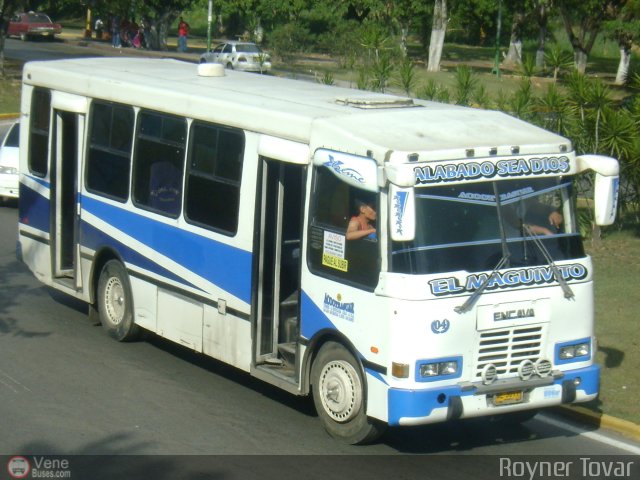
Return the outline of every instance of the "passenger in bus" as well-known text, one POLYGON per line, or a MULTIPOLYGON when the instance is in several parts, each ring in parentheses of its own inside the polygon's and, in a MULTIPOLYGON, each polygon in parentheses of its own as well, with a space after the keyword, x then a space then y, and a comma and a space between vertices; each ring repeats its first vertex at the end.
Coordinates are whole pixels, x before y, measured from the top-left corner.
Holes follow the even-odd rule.
POLYGON ((551 235, 559 229, 564 221, 562 214, 555 209, 545 208, 545 206, 538 203, 528 202, 521 202, 507 206, 504 210, 506 222, 505 223, 506 237, 516 237, 521 235, 521 229, 526 225, 534 235, 551 235))
POLYGON ((377 217, 377 213, 375 209, 375 202, 371 201, 358 200, 356 200, 357 214, 350 219, 347 229, 346 238, 348 240, 366 239, 373 240, 377 239, 375 224, 377 217))

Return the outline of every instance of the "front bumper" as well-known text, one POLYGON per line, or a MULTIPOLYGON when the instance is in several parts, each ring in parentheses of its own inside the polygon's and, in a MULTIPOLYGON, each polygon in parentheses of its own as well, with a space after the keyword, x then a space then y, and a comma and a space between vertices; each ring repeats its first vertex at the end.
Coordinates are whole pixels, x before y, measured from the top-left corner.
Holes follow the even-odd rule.
POLYGON ((598 395, 600 372, 598 364, 585 368, 561 372, 557 375, 534 381, 522 381, 518 379, 487 387, 477 384, 463 383, 445 387, 421 390, 388 389, 388 425, 417 425, 441 422, 454 419, 496 415, 504 413, 542 408, 571 403, 584 402, 594 399, 598 395), (523 391, 524 400, 520 403, 496 406, 491 400, 494 393, 514 391, 523 391))
POLYGON ((271 63, 263 64, 261 68, 260 64, 247 62, 238 62, 234 65, 234 69, 238 71, 249 72, 261 72, 265 73, 271 70, 271 63))

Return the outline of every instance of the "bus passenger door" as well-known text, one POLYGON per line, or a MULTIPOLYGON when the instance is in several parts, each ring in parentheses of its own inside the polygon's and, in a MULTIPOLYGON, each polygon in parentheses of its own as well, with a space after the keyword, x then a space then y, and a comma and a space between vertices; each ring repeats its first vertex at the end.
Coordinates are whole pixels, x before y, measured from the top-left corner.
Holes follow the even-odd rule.
POLYGON ((304 190, 303 186, 305 167, 262 158, 262 180, 258 224, 260 234, 257 284, 253 290, 257 292, 255 342, 255 363, 289 377, 294 381, 299 326, 298 303, 300 291, 300 274, 302 222, 302 214, 304 203, 304 190))
POLYGON ((55 109, 54 114, 52 145, 51 189, 52 193, 52 231, 51 243, 54 281, 75 289, 80 288, 79 267, 78 225, 79 209, 79 204, 77 196, 79 177, 79 164, 81 148, 82 129, 84 125, 84 116, 71 112, 55 109))

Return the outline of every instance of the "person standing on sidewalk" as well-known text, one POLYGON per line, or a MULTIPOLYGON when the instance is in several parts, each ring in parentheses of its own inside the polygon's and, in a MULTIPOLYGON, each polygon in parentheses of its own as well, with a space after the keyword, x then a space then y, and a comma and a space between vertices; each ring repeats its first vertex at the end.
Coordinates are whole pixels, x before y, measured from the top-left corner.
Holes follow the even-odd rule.
POLYGON ((178 30, 178 52, 187 52, 187 38, 189 31, 190 27, 188 23, 184 21, 182 15, 179 19, 178 30))
POLYGON ((113 15, 111 19, 111 27, 112 43, 112 47, 117 48, 121 48, 120 31, 120 19, 117 15, 113 15))

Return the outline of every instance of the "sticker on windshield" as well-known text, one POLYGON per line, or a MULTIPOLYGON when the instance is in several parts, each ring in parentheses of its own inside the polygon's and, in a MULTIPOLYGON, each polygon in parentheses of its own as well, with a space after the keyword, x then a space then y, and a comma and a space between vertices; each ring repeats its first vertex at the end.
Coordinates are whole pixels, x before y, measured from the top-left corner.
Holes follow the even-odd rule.
MULTIPOLYGON (((470 200, 493 205, 496 201, 495 195, 482 193, 470 192, 460 192, 457 198, 464 200, 470 200)), ((511 192, 501 193, 500 198, 501 204, 515 198, 520 198, 526 196, 533 195, 535 192, 532 187, 526 187, 511 192)))
POLYGON ((344 272, 348 272, 348 262, 345 258, 345 235, 340 234, 328 231, 324 231, 322 260, 322 264, 328 267, 336 269, 344 272))
POLYGON ((533 175, 552 175, 570 172, 570 162, 567 156, 560 157, 542 157, 505 159, 494 163, 490 161, 480 162, 467 162, 420 166, 414 169, 416 177, 416 185, 421 185, 494 178, 496 176, 504 178, 511 177, 519 177, 533 175))

